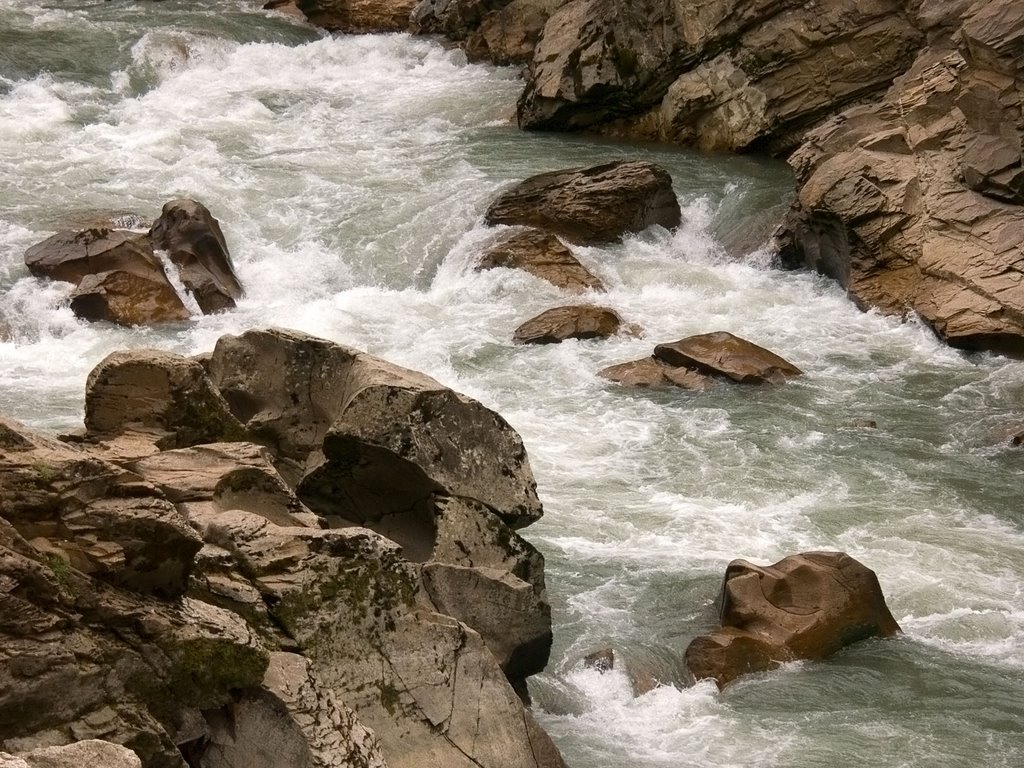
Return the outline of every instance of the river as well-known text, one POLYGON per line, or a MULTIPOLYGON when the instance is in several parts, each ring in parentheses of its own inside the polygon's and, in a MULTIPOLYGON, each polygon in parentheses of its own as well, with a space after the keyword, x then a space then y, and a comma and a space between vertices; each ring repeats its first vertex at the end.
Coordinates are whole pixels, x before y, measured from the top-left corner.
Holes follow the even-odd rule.
POLYGON ((548 671, 530 681, 537 714, 573 768, 864 765, 927 768, 1024 765, 1024 458, 1006 439, 1024 420, 1024 363, 985 354, 967 355, 943 346, 923 324, 859 312, 830 280, 771 268, 771 254, 744 246, 742 234, 784 209, 793 188, 787 168, 777 161, 699 155, 685 150, 521 133, 509 121, 521 84, 516 70, 473 65, 436 41, 400 35, 331 38, 242 0, 138 2, 0 0, 0 412, 52 432, 80 427, 86 374, 110 350, 147 345, 189 354, 210 350, 218 336, 268 324, 302 329, 423 371, 496 409, 523 435, 547 515, 524 534, 545 553, 556 642, 548 671), (677 232, 648 231, 614 246, 577 249, 579 258, 609 283, 608 294, 592 297, 643 328, 645 335, 532 348, 510 343, 517 324, 569 298, 534 278, 507 270, 473 271, 474 258, 495 233, 482 226, 482 212, 500 189, 535 172, 626 157, 655 160, 671 172, 685 220, 677 232), (624 670, 602 675, 581 665, 583 655, 611 645, 633 667, 675 680, 685 644, 715 621, 713 600, 727 562, 739 556, 762 563, 812 549, 842 549, 876 571, 903 637, 860 644, 823 663, 792 664, 717 692, 713 685, 663 686, 635 698, 624 670), (198 198, 221 220, 245 294, 236 310, 171 327, 126 329, 77 321, 63 301, 69 286, 32 279, 23 264, 23 251, 83 211, 116 208, 150 218, 177 195, 198 198), (655 343, 713 330, 730 330, 793 360, 807 375, 778 387, 724 387, 707 393, 628 391, 593 376, 603 366, 648 355, 655 343))

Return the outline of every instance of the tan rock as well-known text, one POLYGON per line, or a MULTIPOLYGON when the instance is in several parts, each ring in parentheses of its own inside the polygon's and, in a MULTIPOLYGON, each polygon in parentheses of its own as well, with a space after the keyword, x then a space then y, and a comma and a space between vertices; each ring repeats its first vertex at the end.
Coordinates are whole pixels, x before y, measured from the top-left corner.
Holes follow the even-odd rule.
POLYGON ((687 648, 684 660, 696 679, 713 679, 721 688, 744 674, 772 669, 787 661, 801 659, 820 660, 856 641, 871 637, 887 637, 901 632, 886 606, 875 573, 847 555, 837 552, 810 552, 788 557, 772 566, 757 566, 743 560, 734 560, 727 569, 720 598, 720 628, 697 638, 687 648))
POLYGON ((296 5, 311 23, 333 32, 360 33, 398 32, 407 30, 410 25, 410 15, 419 0, 296 0, 296 5))
POLYGON ((789 377, 801 375, 802 371, 774 353, 730 333, 722 331, 687 337, 674 343, 657 345, 653 354, 656 358, 672 366, 694 369, 701 373, 726 377, 736 382, 749 383, 780 382, 789 377))
POLYGON ((123 271, 109 271, 85 276, 69 297, 71 309, 77 317, 91 321, 104 321, 126 326, 133 326, 183 322, 190 319, 191 315, 179 296, 162 272, 158 276, 146 277, 123 271))
MULTIPOLYGON (((81 768, 88 766, 99 768, 142 768, 142 764, 138 756, 132 751, 121 745, 94 739, 74 743, 65 746, 43 747, 17 756, 24 768, 81 768)), ((17 764, 5 762, 4 756, 0 753, 0 765, 4 768, 17 768, 17 764)))
POLYGON ((652 356, 607 367, 598 372, 598 376, 629 387, 650 388, 673 386, 688 390, 701 391, 709 389, 716 384, 713 378, 686 367, 676 367, 652 356))
POLYGON ((145 234, 102 227, 98 227, 77 231, 63 231, 28 249, 25 254, 25 264, 34 275, 78 284, 87 275, 113 271, 124 272, 152 280, 162 278, 166 281, 162 266, 154 254, 151 242, 145 234))
POLYGON ((550 231, 572 242, 587 244, 614 242, 627 233, 641 231, 655 224, 671 229, 679 224, 681 215, 670 177, 664 169, 652 163, 633 161, 617 161, 588 168, 567 169, 538 175, 525 180, 498 197, 487 210, 484 218, 488 224, 527 225, 550 231))
POLYGON ((519 326, 514 332, 513 339, 518 344, 544 344, 557 343, 569 339, 581 339, 607 338, 619 332, 622 324, 621 317, 613 309, 589 305, 575 305, 549 309, 519 326))
POLYGON ((579 262, 569 249, 553 234, 536 229, 512 230, 488 248, 481 256, 477 266, 478 270, 502 267, 521 269, 549 282, 558 287, 574 293, 581 293, 589 290, 604 291, 604 283, 579 262))

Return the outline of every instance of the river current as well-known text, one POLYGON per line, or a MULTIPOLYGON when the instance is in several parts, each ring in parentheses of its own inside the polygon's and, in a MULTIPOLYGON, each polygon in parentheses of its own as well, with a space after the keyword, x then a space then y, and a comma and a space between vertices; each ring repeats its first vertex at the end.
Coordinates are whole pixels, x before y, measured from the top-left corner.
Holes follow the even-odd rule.
POLYGON ((188 354, 208 351, 220 335, 268 325, 292 327, 351 345, 424 372, 496 409, 523 435, 547 515, 523 534, 546 554, 556 640, 549 670, 531 681, 535 710, 573 768, 864 765, 924 768, 1024 765, 1024 456, 1006 440, 1024 421, 1024 362, 949 350, 921 324, 857 311, 834 283, 810 274, 778 271, 751 233, 786 207, 794 185, 784 164, 750 158, 707 157, 679 149, 520 133, 509 121, 521 83, 516 70, 475 65, 433 40, 402 35, 331 37, 240 0, 133 2, 0 0, 0 412, 54 433, 81 425, 85 377, 97 362, 116 348, 153 346, 188 354), (644 336, 536 347, 513 346, 513 328, 546 308, 573 301, 548 284, 512 270, 473 271, 474 258, 495 233, 481 225, 485 206, 507 184, 545 170, 632 157, 655 160, 671 172, 685 220, 677 232, 648 231, 615 246, 577 249, 579 258, 610 285, 607 294, 590 297, 643 328, 644 336), (728 560, 741 556, 762 564, 811 549, 842 549, 875 570, 904 636, 860 644, 823 663, 792 664, 729 687, 664 685, 635 698, 623 668, 603 676, 582 666, 583 655, 610 646, 633 668, 675 681, 688 640, 714 624, 714 596, 728 560), (177 195, 200 199, 221 222, 246 294, 236 310, 171 327, 126 329, 77 321, 63 301, 69 286, 29 277, 23 251, 86 211, 116 209, 150 218, 177 195), (807 373, 781 387, 723 387, 707 393, 627 391, 594 377, 606 365, 649 355, 655 343, 726 329, 780 353, 807 373))

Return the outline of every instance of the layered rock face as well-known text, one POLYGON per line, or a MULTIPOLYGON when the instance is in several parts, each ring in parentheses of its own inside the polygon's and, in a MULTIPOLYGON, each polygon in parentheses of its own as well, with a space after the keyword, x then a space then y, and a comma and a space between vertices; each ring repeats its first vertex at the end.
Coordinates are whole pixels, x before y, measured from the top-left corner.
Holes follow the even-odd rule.
POLYGON ((542 514, 522 441, 498 415, 425 376, 320 339, 283 331, 255 331, 222 339, 206 363, 154 351, 117 352, 97 366, 88 382, 86 431, 71 444, 36 435, 15 422, 0 421, 0 749, 15 753, 97 737, 132 748, 146 767, 306 766, 560 768, 562 758, 522 704, 525 677, 544 668, 552 639, 541 555, 513 531, 542 514))
POLYGON ((742 560, 733 561, 727 568, 720 597, 720 628, 693 640, 685 653, 685 663, 696 679, 713 679, 721 688, 743 674, 773 669, 785 661, 822 659, 850 644, 866 638, 893 636, 901 631, 887 607, 875 574, 847 554, 836 552, 810 552, 788 557, 771 566, 761 567, 742 560))

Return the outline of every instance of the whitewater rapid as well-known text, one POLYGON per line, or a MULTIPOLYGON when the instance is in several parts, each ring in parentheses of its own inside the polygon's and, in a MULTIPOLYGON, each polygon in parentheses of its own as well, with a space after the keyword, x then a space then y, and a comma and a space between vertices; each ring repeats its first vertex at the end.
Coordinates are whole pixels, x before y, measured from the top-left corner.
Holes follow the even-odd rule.
POLYGON ((861 313, 827 279, 771 269, 771 254, 750 245, 737 252, 733 235, 786 206, 793 184, 782 163, 518 132, 509 121, 521 84, 515 70, 472 65, 435 41, 404 35, 329 38, 247 2, 68 3, 0 0, 0 331, 0 411, 44 430, 71 430, 81 424, 85 377, 98 361, 115 348, 153 346, 188 354, 208 351, 220 335, 271 324, 295 328, 358 347, 428 374, 498 410, 524 437, 546 509, 545 519, 523 533, 545 553, 556 640, 550 669, 531 682, 537 712, 574 768, 677 766, 1016 766, 1024 764, 1024 522, 1020 500, 1023 459, 1006 439, 1024 420, 1024 363, 947 349, 920 323, 861 313), (738 556, 765 563, 809 549, 842 549, 875 570, 905 637, 861 644, 826 663, 793 665, 742 681, 721 695, 706 683, 687 690, 665 685, 634 699, 624 672, 600 675, 580 665, 585 653, 612 645, 635 664, 673 680, 687 642, 714 621, 713 598, 727 561, 738 556), (610 286, 590 297, 644 328, 644 336, 526 348, 510 343, 517 324, 571 298, 535 278, 507 270, 473 271, 474 258, 496 233, 480 223, 488 202, 506 185, 536 172, 627 157, 655 160, 671 171, 685 221, 676 233, 654 230, 576 255, 610 286), (152 218, 166 200, 183 195, 203 201, 221 222, 245 293, 236 310, 161 329, 126 329, 75 320, 63 300, 68 287, 31 278, 22 253, 80 211, 114 208, 152 218), (593 376, 603 366, 648 355, 655 343, 725 329, 764 345, 797 364, 807 375, 777 388, 723 388, 704 394, 627 391, 593 376))

